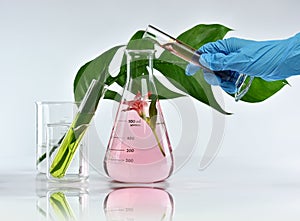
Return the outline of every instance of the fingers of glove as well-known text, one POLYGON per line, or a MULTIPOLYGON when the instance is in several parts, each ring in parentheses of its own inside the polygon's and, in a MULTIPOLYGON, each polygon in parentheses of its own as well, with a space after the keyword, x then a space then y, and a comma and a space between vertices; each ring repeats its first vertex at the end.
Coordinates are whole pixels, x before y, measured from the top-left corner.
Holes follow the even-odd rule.
POLYGON ((219 40, 215 42, 211 42, 204 45, 197 50, 201 53, 224 53, 228 54, 227 53, 226 41, 224 40, 219 40))
POLYGON ((203 69, 204 77, 205 80, 208 84, 216 86, 220 85, 221 80, 220 77, 210 72, 208 72, 204 70, 203 69))
POLYGON ((191 64, 188 64, 185 70, 185 74, 188 76, 191 76, 195 74, 200 68, 200 67, 196 65, 189 63, 191 64))
POLYGON ((220 53, 212 54, 206 53, 208 54, 202 54, 200 57, 200 63, 205 66, 214 71, 223 71, 228 70, 240 72, 240 73, 245 71, 250 63, 251 56, 250 58, 249 56, 239 53, 232 53, 228 55, 227 55, 220 53))
MULTIPOLYGON (((208 84, 216 86, 220 85, 221 80, 219 76, 217 76, 214 74, 210 72, 203 70, 205 82, 206 81, 208 84)), ((192 64, 188 64, 185 71, 186 75, 191 76, 193 75, 200 69, 199 66, 194 65, 192 64)))
POLYGON ((229 39, 220 40, 213 42, 208 43, 199 48, 198 51, 201 53, 219 53, 228 54, 236 51, 243 47, 247 46, 249 44, 254 42, 250 40, 241 39, 237 38, 227 38, 229 39))
POLYGON ((209 54, 211 53, 205 53, 200 56, 200 63, 206 67, 214 71, 220 71, 225 70, 224 66, 224 62, 226 59, 226 55, 221 53, 209 54))
POLYGON ((224 81, 218 76, 210 72, 203 71, 204 73, 204 78, 207 83, 214 86, 220 86, 224 91, 228 93, 233 94, 236 92, 236 87, 235 82, 224 81))
MULTIPOLYGON (((209 84, 215 86, 221 86, 221 87, 224 91, 228 93, 233 94, 236 92, 236 87, 234 82, 230 82, 222 80, 220 77, 210 72, 203 70, 204 76, 205 81, 209 84)), ((186 69, 186 74, 190 76, 194 74, 199 70, 199 66, 193 65, 194 64, 189 64, 186 69)))
POLYGON ((237 89, 235 83, 227 81, 223 81, 220 85, 222 89, 226 92, 230 94, 232 94, 236 93, 237 89))

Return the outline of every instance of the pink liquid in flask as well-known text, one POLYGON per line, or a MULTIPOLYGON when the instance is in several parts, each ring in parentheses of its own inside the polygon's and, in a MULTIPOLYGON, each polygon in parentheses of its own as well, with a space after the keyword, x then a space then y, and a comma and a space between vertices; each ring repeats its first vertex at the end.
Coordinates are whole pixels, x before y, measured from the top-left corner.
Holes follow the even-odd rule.
POLYGON ((125 50, 125 54, 127 59, 127 79, 119 106, 118 111, 105 156, 104 165, 105 171, 113 180, 121 182, 138 183, 149 183, 162 181, 171 175, 173 168, 173 160, 172 151, 165 123, 159 101, 153 75, 153 61, 155 50, 125 50))
MULTIPOLYGON (((155 132, 145 120, 141 118, 135 110, 131 110, 129 111, 121 111, 119 118, 114 127, 106 154, 104 165, 106 173, 114 180, 122 182, 133 182, 148 183, 161 181, 169 177, 172 172, 173 166, 173 157, 171 151, 171 147, 165 124, 160 115, 156 115, 155 132)), ((160 106, 157 101, 157 106, 160 106)))

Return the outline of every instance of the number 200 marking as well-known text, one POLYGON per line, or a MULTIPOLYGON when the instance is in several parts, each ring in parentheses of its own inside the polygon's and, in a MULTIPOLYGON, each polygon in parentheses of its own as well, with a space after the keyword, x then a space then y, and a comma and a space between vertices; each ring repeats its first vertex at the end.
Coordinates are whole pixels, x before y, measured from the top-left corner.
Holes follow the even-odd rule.
POLYGON ((131 159, 126 158, 125 162, 131 163, 135 162, 133 161, 135 160, 131 159))

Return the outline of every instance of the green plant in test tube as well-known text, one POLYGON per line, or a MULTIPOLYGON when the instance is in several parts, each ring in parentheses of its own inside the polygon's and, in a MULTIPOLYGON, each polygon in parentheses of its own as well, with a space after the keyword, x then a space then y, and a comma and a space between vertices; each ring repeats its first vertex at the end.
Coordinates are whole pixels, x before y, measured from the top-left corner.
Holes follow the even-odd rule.
POLYGON ((70 127, 66 133, 59 147, 59 149, 49 169, 52 176, 56 178, 60 178, 64 177, 66 172, 83 137, 88 128, 90 122, 93 117, 98 105, 100 99, 106 90, 103 83, 99 80, 93 80, 90 85, 88 90, 83 100, 80 105, 78 112, 75 117, 70 127))

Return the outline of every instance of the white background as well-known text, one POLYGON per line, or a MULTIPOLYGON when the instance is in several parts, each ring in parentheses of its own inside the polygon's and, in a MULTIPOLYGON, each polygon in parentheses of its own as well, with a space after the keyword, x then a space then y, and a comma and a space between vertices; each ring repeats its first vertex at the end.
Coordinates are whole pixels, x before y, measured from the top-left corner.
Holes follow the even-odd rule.
MULTIPOLYGON (((0 135, 1 133, 0 162, 1 168, 34 168, 35 142, 35 109, 34 102, 41 100, 73 100, 72 85, 76 73, 81 66, 106 50, 116 45, 125 44, 129 37, 137 30, 143 29, 149 24, 153 24, 175 36, 197 24, 203 23, 207 24, 214 23, 222 24, 235 30, 225 37, 234 36, 258 40, 286 38, 300 31, 297 24, 300 19, 299 10, 300 2, 295 0, 275 1, 196 1, 188 0, 177 3, 170 1, 98 1, 34 1, 0 0, 0 21, 1 33, 0 38, 1 96, 0 135), (22 160, 25 156, 29 160, 22 160)), ((296 77, 289 79, 291 87, 287 86, 272 98, 259 104, 235 103, 231 97, 225 95, 225 109, 235 114, 226 118, 226 128, 221 151, 218 157, 231 157, 243 164, 283 168, 283 167, 300 168, 298 157, 300 153, 299 123, 300 119, 298 115, 300 102, 298 96, 300 89, 300 79, 296 77)), ((197 103, 197 109, 209 111, 201 104, 197 103)))
MULTIPOLYGON (((216 23, 223 24, 235 30, 225 37, 232 36, 259 40, 287 38, 300 31, 299 23, 300 19, 300 2, 296 0, 259 1, 255 0, 247 1, 237 0, 211 1, 193 0, 178 1, 162 0, 144 1, 140 0, 120 1, 112 0, 108 1, 48 0, 0 0, 0 94, 1 98, 0 131, 1 144, 0 149, 0 171, 33 171, 35 158, 35 101, 46 100, 73 100, 72 85, 76 73, 81 66, 101 53, 115 45, 124 44, 136 30, 144 29, 148 24, 153 24, 175 36, 197 24, 203 23, 207 24, 216 23)), ((242 102, 235 103, 232 98, 224 94, 226 110, 235 114, 226 117, 226 128, 221 149, 214 163, 204 172, 194 176, 193 181, 213 174, 236 179, 235 174, 243 174, 242 178, 250 183, 255 181, 247 180, 248 174, 242 171, 255 171, 254 179, 264 179, 270 182, 289 182, 296 185, 299 180, 293 180, 300 174, 300 141, 299 130, 300 120, 299 111, 300 77, 289 78, 290 84, 269 100, 256 104, 249 104, 242 102)), ((195 101, 200 121, 202 113, 208 115, 211 110, 195 101)), ((284 211, 296 211, 298 207, 294 205, 284 211)), ((241 196, 235 200, 232 207, 239 204, 241 196)), ((247 197, 255 203, 254 196, 247 197)), ((272 214, 273 207, 270 206, 268 211, 272 214)), ((189 171, 180 171, 182 176, 189 171)), ((179 209, 183 201, 178 201, 179 209)), ((202 126, 209 122, 201 121, 202 126)), ((289 190, 290 197, 294 190, 289 190)), ((190 189, 199 187, 191 185, 190 189)), ((209 135, 209 131, 203 133, 209 135)), ((191 199, 197 201, 191 195, 191 199)), ((260 207, 256 205, 258 212, 260 207)))

